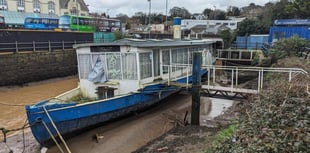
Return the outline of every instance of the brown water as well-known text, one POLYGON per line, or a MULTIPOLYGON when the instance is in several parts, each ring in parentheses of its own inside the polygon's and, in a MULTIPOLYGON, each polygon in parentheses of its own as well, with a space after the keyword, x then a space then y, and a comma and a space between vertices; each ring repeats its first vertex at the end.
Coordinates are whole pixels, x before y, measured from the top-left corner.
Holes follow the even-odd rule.
MULTIPOLYGON (((1 87, 0 90, 0 128, 3 127, 9 129, 22 127, 26 119, 25 109, 25 105, 34 103, 38 102, 42 100, 49 99, 58 95, 73 88, 77 87, 77 83, 78 79, 77 77, 68 77, 64 78, 53 79, 41 82, 31 83, 22 87, 1 87)), ((11 135, 15 133, 8 134, 11 135)))

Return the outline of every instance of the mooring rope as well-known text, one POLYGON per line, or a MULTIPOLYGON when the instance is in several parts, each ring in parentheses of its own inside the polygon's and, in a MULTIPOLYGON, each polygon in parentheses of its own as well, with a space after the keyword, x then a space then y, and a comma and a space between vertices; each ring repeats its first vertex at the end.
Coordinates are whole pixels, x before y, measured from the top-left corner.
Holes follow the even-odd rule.
POLYGON ((26 119, 23 126, 20 128, 12 129, 8 129, 1 127, 0 130, 2 131, 4 139, 3 140, 5 141, 3 141, 6 146, 10 151, 11 152, 13 153, 12 149, 9 146, 6 142, 7 142, 7 133, 12 132, 23 130, 22 131, 23 146, 23 150, 22 153, 24 153, 26 145, 25 144, 25 134, 24 129, 30 127, 29 123, 27 123, 27 119, 26 119))
POLYGON ((0 102, 1 105, 14 106, 21 106, 25 107, 27 105, 23 104, 12 104, 8 103, 0 102))

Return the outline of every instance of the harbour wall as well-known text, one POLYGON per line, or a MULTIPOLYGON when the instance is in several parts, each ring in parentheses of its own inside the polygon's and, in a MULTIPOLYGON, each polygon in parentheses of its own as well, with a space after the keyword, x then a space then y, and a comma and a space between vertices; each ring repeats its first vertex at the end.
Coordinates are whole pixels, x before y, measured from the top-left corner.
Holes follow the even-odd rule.
POLYGON ((48 52, 47 51, 43 52, 30 52, 20 53, 4 54, 0 55, 0 86, 22 85, 26 83, 40 81, 48 79, 53 78, 68 76, 77 74, 77 63, 75 50, 71 49, 71 50, 58 51, 48 52))

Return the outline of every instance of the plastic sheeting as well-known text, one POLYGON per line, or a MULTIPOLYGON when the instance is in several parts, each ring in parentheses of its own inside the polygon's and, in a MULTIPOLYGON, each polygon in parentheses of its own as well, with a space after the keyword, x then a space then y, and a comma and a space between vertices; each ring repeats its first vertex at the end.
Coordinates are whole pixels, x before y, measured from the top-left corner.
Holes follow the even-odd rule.
POLYGON ((101 58, 98 58, 93 68, 89 74, 88 76, 88 80, 95 83, 103 83, 107 81, 107 79, 105 73, 104 67, 104 63, 101 58))

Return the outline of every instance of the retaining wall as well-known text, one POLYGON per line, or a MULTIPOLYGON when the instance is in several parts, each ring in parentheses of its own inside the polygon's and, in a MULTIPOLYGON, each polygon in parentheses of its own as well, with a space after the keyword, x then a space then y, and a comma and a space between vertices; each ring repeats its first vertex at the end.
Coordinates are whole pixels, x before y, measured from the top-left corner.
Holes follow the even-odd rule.
POLYGON ((38 52, 20 53, 0 55, 0 86, 22 85, 26 83, 39 81, 48 79, 53 78, 68 76, 77 74, 77 65, 76 54, 74 50, 64 50, 66 51, 43 52, 38 52))

